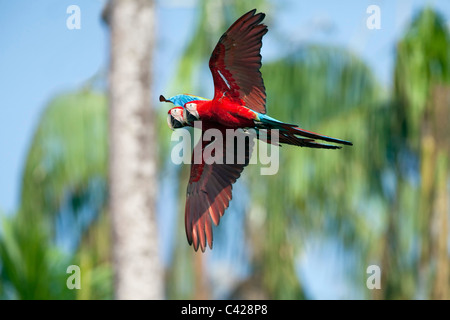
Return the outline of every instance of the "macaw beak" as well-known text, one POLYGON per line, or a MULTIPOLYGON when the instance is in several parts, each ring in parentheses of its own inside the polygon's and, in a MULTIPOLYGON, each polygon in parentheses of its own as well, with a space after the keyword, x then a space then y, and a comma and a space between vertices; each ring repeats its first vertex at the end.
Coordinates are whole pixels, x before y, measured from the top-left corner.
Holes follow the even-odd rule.
POLYGON ((195 110, 188 111, 187 109, 186 109, 183 115, 184 120, 185 122, 190 124, 194 122, 195 121, 199 120, 199 116, 197 111, 195 110))
POLYGON ((173 116, 169 114, 167 118, 167 122, 170 129, 172 130, 183 127, 183 125, 180 121, 176 120, 173 116))
POLYGON ((161 102, 167 102, 172 103, 172 101, 168 100, 162 95, 160 95, 159 100, 161 102))

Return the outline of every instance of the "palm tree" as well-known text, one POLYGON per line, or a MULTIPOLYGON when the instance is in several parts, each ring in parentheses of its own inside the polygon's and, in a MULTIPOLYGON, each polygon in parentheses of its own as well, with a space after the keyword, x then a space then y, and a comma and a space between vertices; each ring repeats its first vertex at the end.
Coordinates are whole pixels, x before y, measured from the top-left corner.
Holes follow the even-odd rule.
POLYGON ((403 270, 409 270, 411 280, 400 285, 395 285, 395 276, 386 279, 386 298, 401 296, 415 297, 414 292, 419 292, 420 296, 444 299, 448 297, 449 270, 448 263, 448 247, 446 239, 448 235, 448 194, 445 181, 448 179, 449 135, 443 122, 449 110, 448 95, 450 88, 450 36, 443 18, 430 8, 426 8, 416 16, 402 39, 398 43, 394 78, 393 117, 390 130, 393 142, 390 149, 397 176, 397 201, 393 205, 393 217, 390 223, 391 239, 385 264, 389 270, 403 265, 403 270), (412 223, 407 243, 395 234, 394 230, 407 220, 412 223), (405 211, 406 205, 402 190, 408 189, 414 196, 408 200, 415 204, 411 209, 405 211), (420 185, 411 182, 411 171, 420 178, 420 185), (405 162, 405 154, 419 163, 417 165, 405 162), (403 262, 398 261, 399 256, 404 257, 403 262))
POLYGON ((106 97, 87 88, 75 94, 63 94, 53 99, 43 113, 29 149, 22 178, 21 204, 18 214, 3 219, 0 241, 1 277, 4 291, 0 295, 5 298, 30 299, 40 299, 107 298, 112 296, 107 284, 111 282, 109 259, 109 240, 108 233, 98 236, 98 231, 103 230, 107 217, 104 213, 106 201, 106 161, 107 157, 106 132, 106 97), (69 290, 66 286, 67 275, 66 270, 69 265, 78 265, 81 269, 82 290, 69 290), (89 239, 97 244, 90 246, 89 239))
POLYGON ((157 181, 157 146, 151 97, 149 93, 151 86, 151 72, 150 68, 155 38, 154 13, 154 2, 150 0, 129 1, 125 0, 115 0, 111 2, 108 20, 111 28, 111 54, 109 98, 110 102, 109 117, 109 174, 110 210, 112 219, 113 239, 113 252, 115 271, 115 293, 117 299, 163 299, 162 268, 159 261, 158 242, 158 229, 156 225, 156 200, 158 192, 157 181))
POLYGON ((107 151, 108 140, 106 99, 104 95, 95 93, 88 87, 75 94, 64 94, 54 99, 46 109, 39 124, 29 151, 23 175, 20 210, 15 216, 4 219, 0 238, 1 280, 0 296, 10 298, 39 299, 112 298, 112 279, 110 249, 114 248, 116 289, 115 296, 120 299, 135 298, 163 298, 162 270, 159 261, 154 205, 157 193, 156 174, 156 136, 152 124, 153 117, 150 102, 150 65, 153 40, 151 31, 153 24, 153 1, 116 1, 111 3, 107 20, 111 22, 112 50, 110 103, 110 156, 107 151), (66 287, 67 267, 74 264, 80 266, 82 290, 71 291, 66 287), (114 230, 114 246, 110 245, 110 219, 107 213, 108 157, 112 160, 109 167, 111 186, 111 208, 114 230), (126 89, 131 83, 131 90, 126 89))

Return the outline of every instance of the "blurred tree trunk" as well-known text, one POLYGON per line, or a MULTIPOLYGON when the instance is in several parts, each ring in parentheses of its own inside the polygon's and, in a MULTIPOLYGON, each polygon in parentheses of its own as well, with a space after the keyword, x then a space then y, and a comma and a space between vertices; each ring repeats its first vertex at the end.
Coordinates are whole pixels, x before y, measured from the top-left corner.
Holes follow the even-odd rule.
POLYGON ((434 107, 433 103, 429 103, 426 107, 424 113, 421 123, 420 142, 420 177, 421 181, 419 203, 419 214, 421 246, 418 274, 420 286, 426 288, 425 290, 428 291, 428 284, 430 277, 430 261, 432 249, 431 234, 431 227, 433 206, 432 206, 435 190, 436 181, 435 169, 437 148, 436 143, 436 137, 433 131, 433 127, 431 115, 434 107))
MULTIPOLYGON (((446 240, 448 236, 448 195, 447 184, 449 171, 448 166, 449 145, 448 116, 449 109, 448 94, 450 79, 450 35, 443 16, 429 7, 420 12, 413 21, 397 47, 397 56, 395 64, 394 97, 398 104, 396 109, 403 117, 397 123, 403 147, 393 151, 403 158, 402 152, 415 154, 420 164, 420 185, 415 196, 410 198, 408 202, 414 202, 414 206, 407 209, 413 213, 414 231, 406 236, 403 232, 402 251, 391 258, 405 256, 397 269, 403 278, 398 284, 415 296, 411 298, 442 298, 448 296, 449 276, 448 244, 446 240), (407 283, 407 260, 408 252, 404 249, 414 247, 418 244, 419 254, 416 265, 409 268, 415 272, 407 283)), ((405 225, 411 222, 403 218, 396 232, 401 235, 405 225)), ((412 176, 405 172, 412 166, 403 161, 405 176, 412 176)), ((405 197, 402 210, 406 209, 408 204, 405 197)), ((411 262, 417 259, 411 255, 411 262)), ((408 182, 409 185, 415 188, 413 183, 408 182)), ((395 278, 389 275, 389 279, 395 278)))
MULTIPOLYGON (((373 299, 381 300, 384 299, 389 299, 396 294, 394 285, 391 276, 395 277, 395 269, 393 258, 395 256, 397 248, 397 238, 396 231, 398 227, 397 223, 399 214, 399 202, 398 197, 395 197, 390 205, 390 213, 388 216, 386 230, 381 240, 381 274, 381 288, 377 290, 372 290, 372 295, 373 299)), ((397 180, 399 181, 396 186, 396 194, 400 194, 400 189, 399 185, 402 184, 401 177, 397 176, 397 180)))
POLYGON ((431 103, 433 107, 433 111, 431 116, 432 130, 436 143, 437 150, 435 168, 436 189, 433 204, 432 236, 431 238, 435 263, 436 267, 431 295, 432 299, 449 299, 449 266, 448 243, 448 200, 448 189, 449 165, 448 161, 450 153, 450 129, 448 125, 448 116, 450 113, 450 87, 446 86, 436 86, 432 92, 432 96, 431 103))
POLYGON ((430 97, 422 124, 422 166, 421 170, 422 188, 420 212, 422 220, 422 246, 420 268, 422 279, 434 279, 428 286, 431 290, 431 299, 448 299, 449 276, 448 237, 448 191, 447 187, 448 177, 448 162, 450 138, 450 133, 448 125, 448 117, 450 106, 450 87, 438 85, 430 89, 430 97))
POLYGON ((431 296, 432 299, 446 300, 450 298, 449 293, 449 267, 448 244, 448 190, 447 186, 448 176, 448 156, 442 153, 438 157, 436 173, 438 175, 437 188, 437 193, 434 201, 435 213, 434 211, 435 216, 434 220, 435 232, 434 238, 435 242, 436 268, 431 296))
POLYGON ((111 35, 109 135, 110 175, 110 207, 112 218, 113 240, 113 253, 115 273, 115 298, 120 299, 163 299, 163 275, 159 258, 155 206, 157 190, 156 136, 154 123, 154 116, 150 101, 151 74, 150 69, 155 36, 154 15, 154 2, 150 0, 112 0, 105 11, 106 15, 105 20, 110 24, 111 35))

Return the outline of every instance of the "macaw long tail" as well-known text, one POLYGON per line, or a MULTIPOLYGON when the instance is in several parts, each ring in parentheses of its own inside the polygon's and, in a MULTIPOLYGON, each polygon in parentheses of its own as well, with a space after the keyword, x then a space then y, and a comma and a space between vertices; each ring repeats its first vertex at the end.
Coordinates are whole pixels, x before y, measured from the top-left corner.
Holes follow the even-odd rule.
POLYGON ((273 139, 273 132, 269 129, 262 129, 257 131, 257 138, 262 141, 278 146, 282 146, 284 144, 292 145, 296 146, 313 148, 328 149, 339 149, 343 147, 339 146, 319 143, 311 139, 297 137, 293 135, 286 132, 279 132, 278 136, 276 140, 273 139), (261 131, 265 131, 264 134, 261 134, 261 131))
MULTIPOLYGON (((284 130, 289 135, 303 136, 308 138, 321 140, 335 143, 347 145, 353 145, 352 142, 347 141, 330 137, 299 128, 297 125, 290 124, 284 123, 268 116, 263 114, 258 114, 258 120, 257 125, 267 129, 276 129, 280 130, 280 134, 282 134, 284 130)), ((316 146, 321 144, 310 141, 309 142, 316 146)), ((310 147, 315 147, 311 145, 310 147)), ((323 146, 328 146, 327 144, 323 146)))
POLYGON ((329 142, 337 143, 345 145, 350 145, 351 147, 354 143, 347 141, 330 137, 323 135, 318 134, 307 130, 302 129, 298 127, 294 127, 292 131, 289 131, 292 133, 296 135, 298 135, 314 139, 317 139, 329 142))

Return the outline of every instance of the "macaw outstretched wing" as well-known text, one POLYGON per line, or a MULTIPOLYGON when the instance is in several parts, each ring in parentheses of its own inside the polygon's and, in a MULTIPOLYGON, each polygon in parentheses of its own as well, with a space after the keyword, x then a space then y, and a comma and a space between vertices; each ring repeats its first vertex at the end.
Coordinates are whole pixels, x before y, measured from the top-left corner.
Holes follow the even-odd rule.
MULTIPOLYGON (((240 176, 244 168, 248 165, 255 140, 251 137, 245 139, 245 145, 240 147, 236 142, 244 140, 234 136, 233 145, 230 145, 231 141, 224 141, 221 149, 213 147, 213 142, 204 142, 203 137, 193 149, 190 177, 187 189, 185 212, 185 226, 187 238, 190 245, 192 244, 196 252, 200 245, 201 251, 205 251, 207 244, 211 249, 213 244, 212 223, 218 225, 232 198, 232 186, 240 176), (194 160, 195 152, 201 152, 201 163, 196 164, 194 160), (216 156, 218 151, 222 163, 214 162, 210 163, 211 158, 216 156), (233 163, 227 163, 227 154, 229 159, 233 159, 233 163), (206 149, 214 148, 210 150, 206 149)), ((225 137, 225 130, 222 129, 222 136, 225 137)), ((244 132, 239 131, 239 134, 245 134, 244 132)))
POLYGON ((214 99, 219 99, 224 95, 231 99, 248 107, 260 113, 266 114, 266 93, 262 77, 260 72, 261 64, 261 57, 260 50, 262 46, 262 38, 268 31, 267 26, 261 23, 265 16, 264 13, 255 14, 256 8, 245 14, 240 18, 223 34, 212 53, 209 63, 214 82, 215 90, 214 99))

